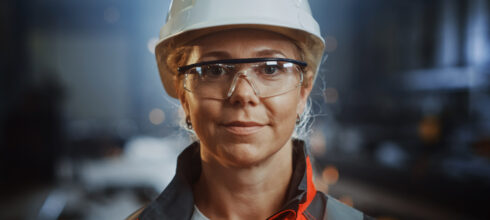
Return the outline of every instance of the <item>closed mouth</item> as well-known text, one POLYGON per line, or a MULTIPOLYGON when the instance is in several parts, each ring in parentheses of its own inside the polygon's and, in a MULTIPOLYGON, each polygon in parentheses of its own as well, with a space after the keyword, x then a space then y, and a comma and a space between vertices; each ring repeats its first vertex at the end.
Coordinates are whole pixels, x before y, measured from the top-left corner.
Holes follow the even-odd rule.
POLYGON ((262 126, 264 125, 262 124, 257 122, 251 121, 231 121, 233 122, 228 122, 223 124, 224 126, 228 126, 245 127, 262 126))
POLYGON ((257 122, 249 121, 233 121, 226 123, 222 124, 222 125, 227 131, 236 135, 250 135, 255 133, 265 126, 266 125, 257 122))

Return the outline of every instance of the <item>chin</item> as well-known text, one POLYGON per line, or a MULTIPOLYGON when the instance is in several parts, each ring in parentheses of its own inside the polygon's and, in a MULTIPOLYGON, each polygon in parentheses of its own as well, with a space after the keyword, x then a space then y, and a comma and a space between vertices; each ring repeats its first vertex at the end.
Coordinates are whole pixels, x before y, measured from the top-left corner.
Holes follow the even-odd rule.
POLYGON ((271 149, 266 149, 265 146, 259 146, 262 144, 255 144, 242 143, 238 144, 230 144, 222 145, 221 150, 220 148, 221 153, 220 153, 219 157, 223 157, 222 159, 226 160, 229 165, 237 167, 248 167, 256 165, 262 162, 271 156, 275 152, 271 149))

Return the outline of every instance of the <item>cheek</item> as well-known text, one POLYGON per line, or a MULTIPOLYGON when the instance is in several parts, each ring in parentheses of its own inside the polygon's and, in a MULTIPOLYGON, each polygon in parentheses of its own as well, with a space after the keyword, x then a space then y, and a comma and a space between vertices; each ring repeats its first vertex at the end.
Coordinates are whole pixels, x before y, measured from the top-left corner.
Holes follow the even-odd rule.
POLYGON ((210 136, 214 133, 216 129, 215 124, 220 115, 220 104, 216 102, 210 101, 194 101, 189 103, 189 111, 191 119, 193 126, 193 128, 200 140, 206 140, 206 137, 210 136))
POLYGON ((292 134, 293 130, 294 130, 297 112, 297 108, 299 100, 298 96, 289 95, 291 96, 280 96, 270 102, 268 106, 270 117, 275 128, 275 131, 280 133, 280 135, 284 135, 288 136, 292 134))

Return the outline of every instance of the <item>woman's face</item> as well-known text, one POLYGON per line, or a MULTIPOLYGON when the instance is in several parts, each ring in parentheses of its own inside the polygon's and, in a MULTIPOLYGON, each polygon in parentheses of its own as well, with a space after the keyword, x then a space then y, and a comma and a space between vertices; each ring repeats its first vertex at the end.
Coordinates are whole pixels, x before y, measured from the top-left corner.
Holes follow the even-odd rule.
MULTIPOLYGON (((179 98, 186 114, 191 120, 193 128, 201 142, 201 156, 204 161, 214 161, 226 166, 241 167, 251 166, 267 160, 289 142, 294 129, 297 115, 302 113, 311 88, 300 87, 284 94, 267 98, 258 97, 247 80, 240 77, 232 96, 224 100, 203 98, 192 93, 181 90, 179 98)), ((197 62, 227 59, 270 57, 300 59, 299 49, 286 37, 272 32, 256 30, 241 29, 218 32, 201 38, 194 42, 197 47, 197 62)), ((304 79, 311 80, 311 76, 304 79)))

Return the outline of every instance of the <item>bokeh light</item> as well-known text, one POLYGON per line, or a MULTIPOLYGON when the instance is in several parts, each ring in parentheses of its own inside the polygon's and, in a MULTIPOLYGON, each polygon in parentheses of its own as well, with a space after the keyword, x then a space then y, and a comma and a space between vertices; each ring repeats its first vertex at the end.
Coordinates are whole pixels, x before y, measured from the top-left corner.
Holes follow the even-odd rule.
POLYGON ((326 145, 326 140, 325 135, 320 131, 316 130, 311 134, 310 139, 311 153, 315 156, 319 157, 325 154, 327 146, 326 145))
POLYGON ((326 184, 331 185, 336 184, 339 178, 339 173, 338 169, 334 166, 326 166, 323 171, 322 174, 323 180, 324 180, 326 184))
POLYGON ((426 116, 428 117, 423 118, 420 123, 418 128, 418 132, 420 137, 424 142, 428 143, 432 143, 437 142, 440 138, 441 132, 441 128, 440 121, 436 118, 438 117, 430 116, 426 116))
POLYGON ((162 109, 156 108, 154 109, 152 109, 149 114, 149 119, 152 124, 157 125, 162 124, 165 119, 165 114, 162 109))

